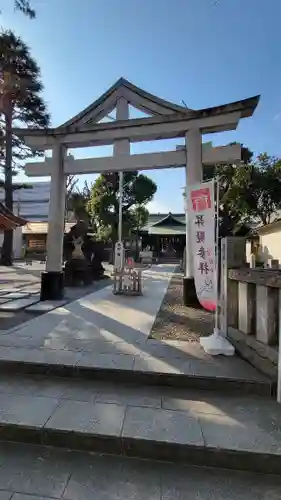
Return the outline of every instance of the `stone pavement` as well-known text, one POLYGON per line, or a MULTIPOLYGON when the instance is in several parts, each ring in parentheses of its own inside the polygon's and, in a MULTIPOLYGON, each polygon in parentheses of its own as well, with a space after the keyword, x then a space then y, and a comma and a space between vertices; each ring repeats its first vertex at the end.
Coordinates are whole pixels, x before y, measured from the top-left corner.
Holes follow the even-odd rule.
POLYGON ((32 263, 17 262, 11 267, 0 266, 0 331, 9 329, 19 325, 35 316, 51 310, 92 292, 101 288, 109 284, 109 279, 102 280, 85 287, 66 288, 65 293, 65 298, 61 301, 48 301, 40 302, 40 277, 45 268, 45 264, 35 261, 32 263))
POLYGON ((42 365, 54 374, 61 374, 66 370, 68 374, 89 376, 90 371, 105 377, 109 370, 115 370, 114 377, 129 377, 138 381, 142 378, 151 382, 166 382, 172 378, 179 383, 191 384, 196 382, 196 387, 221 386, 226 382, 228 387, 270 394, 270 381, 245 362, 237 357, 229 358, 213 358, 205 354, 199 345, 182 341, 162 342, 148 338, 157 313, 164 296, 173 271, 173 266, 156 266, 143 273, 144 293, 142 297, 129 297, 113 295, 111 286, 106 287, 8 331, 4 331, 0 336, 0 362, 14 362, 36 372, 36 367, 41 370, 42 365))
POLYGON ((181 461, 193 464, 276 473, 281 471, 281 409, 269 396, 272 390, 270 381, 238 357, 228 358, 206 356, 198 344, 185 342, 163 342, 149 339, 149 334, 170 280, 173 267, 157 266, 143 273, 144 295, 140 297, 113 296, 111 285, 0 334, 0 441, 29 442, 59 447, 169 461, 181 461))
POLYGON ((245 473, 186 466, 108 456, 58 450, 35 446, 26 446, 9 443, 0 444, 0 500, 49 500, 53 499, 74 500, 257 500, 281 500, 281 479, 277 476, 245 473))

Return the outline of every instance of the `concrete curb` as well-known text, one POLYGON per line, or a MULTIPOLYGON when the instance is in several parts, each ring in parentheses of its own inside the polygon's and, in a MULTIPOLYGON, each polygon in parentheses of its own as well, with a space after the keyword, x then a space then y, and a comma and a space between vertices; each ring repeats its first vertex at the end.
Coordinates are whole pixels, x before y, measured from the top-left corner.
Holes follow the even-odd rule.
POLYGON ((279 474, 281 469, 281 455, 231 449, 192 445, 173 442, 168 442, 138 438, 86 433, 73 431, 64 431, 50 428, 21 426, 7 423, 0 425, 0 436, 1 440, 71 449, 74 450, 92 452, 138 458, 181 463, 193 465, 272 474, 279 474))
POLYGON ((270 397, 274 394, 274 388, 270 380, 266 381, 234 379, 219 377, 211 377, 188 374, 177 374, 130 370, 117 368, 118 369, 70 365, 30 362, 7 360, 0 360, 0 374, 16 374, 45 375, 53 377, 67 377, 72 378, 111 381, 118 383, 125 383, 140 384, 150 386, 165 386, 169 387, 226 392, 228 394, 249 394, 270 397))

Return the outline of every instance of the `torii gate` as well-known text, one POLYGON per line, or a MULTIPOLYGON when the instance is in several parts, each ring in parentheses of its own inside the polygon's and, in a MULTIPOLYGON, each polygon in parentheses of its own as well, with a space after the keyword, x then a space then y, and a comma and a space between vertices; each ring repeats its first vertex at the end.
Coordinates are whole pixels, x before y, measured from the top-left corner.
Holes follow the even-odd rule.
MULTIPOLYGON (((62 263, 66 182, 66 175, 82 173, 125 171, 185 167, 186 171, 186 186, 202 181, 202 164, 237 163, 241 160, 241 145, 217 147, 202 147, 202 134, 214 133, 236 129, 241 118, 252 116, 259 100, 259 96, 215 107, 198 110, 194 110, 168 102, 141 89, 121 78, 95 102, 68 121, 57 128, 41 129, 15 129, 14 133, 25 141, 26 145, 35 151, 52 150, 52 157, 44 162, 30 163, 26 164, 26 175, 31 176, 51 176, 51 183, 47 245, 46 271, 42 273, 41 292, 41 300, 62 298, 63 292, 63 280, 62 263), (130 143, 172 138, 185 137, 186 148, 166 152, 130 155, 130 143), (77 159, 67 156, 67 149, 114 144, 113 157, 77 159), (149 117, 129 119, 129 105, 147 113, 149 117), (116 121, 105 123, 99 122, 116 108, 116 121)), ((190 297, 185 294, 186 302, 193 299, 194 291, 191 248, 187 223, 186 236, 187 257, 184 281, 185 289, 190 291, 190 297)))

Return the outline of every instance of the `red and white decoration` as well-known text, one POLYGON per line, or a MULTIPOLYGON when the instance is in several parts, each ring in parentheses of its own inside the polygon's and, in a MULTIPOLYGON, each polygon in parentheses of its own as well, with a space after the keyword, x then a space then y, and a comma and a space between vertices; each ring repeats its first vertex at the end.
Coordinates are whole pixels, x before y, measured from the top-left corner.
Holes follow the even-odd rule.
POLYGON ((194 278, 197 296, 199 301, 204 308, 210 311, 215 311, 215 327, 213 333, 209 336, 200 338, 200 343, 206 353, 213 355, 217 355, 221 354, 229 356, 234 355, 234 348, 226 338, 226 332, 220 331, 218 309, 219 304, 218 293, 218 250, 219 220, 217 211, 219 208, 219 185, 216 181, 216 196, 215 193, 215 179, 201 184, 190 186, 187 192, 187 203, 189 230, 189 236, 191 239, 191 246, 193 254, 193 264, 194 278))
POLYGON ((198 299, 202 306, 209 311, 214 311, 216 308, 217 295, 216 284, 216 266, 215 243, 215 207, 214 182, 212 181, 191 186, 187 195, 188 205, 188 216, 190 228, 190 236, 192 245, 193 257, 193 265, 195 285, 198 299))

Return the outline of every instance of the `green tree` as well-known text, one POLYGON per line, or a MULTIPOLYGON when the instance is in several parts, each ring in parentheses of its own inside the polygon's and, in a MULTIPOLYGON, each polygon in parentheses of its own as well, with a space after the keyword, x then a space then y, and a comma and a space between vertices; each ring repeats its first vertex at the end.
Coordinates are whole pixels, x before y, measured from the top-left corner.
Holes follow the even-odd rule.
MULTIPOLYGON (((24 161, 37 154, 24 145, 23 141, 13 134, 13 124, 37 127, 47 127, 49 123, 49 115, 44 101, 41 96, 43 88, 40 78, 40 68, 33 58, 27 45, 9 29, 0 33, 0 66, 1 70, 0 79, 0 111, 1 115, 0 130, 1 134, 0 159, 0 165, 4 179, 5 197, 5 204, 9 210, 13 210, 13 176, 17 174, 24 161)), ((13 231, 5 231, 0 261, 1 265, 12 265, 13 231)))
POLYGON ((139 232, 141 228, 145 225, 147 221, 149 216, 149 212, 145 206, 145 205, 141 204, 137 205, 131 210, 130 215, 132 219, 132 225, 137 233, 139 232))
POLYGON ((245 220, 245 218, 239 209, 232 204, 229 196, 230 190, 233 185, 235 175, 238 168, 249 163, 253 155, 253 153, 247 148, 242 146, 241 158, 242 160, 240 165, 238 166, 230 164, 208 166, 204 168, 203 175, 204 181, 215 177, 219 178, 220 190, 219 196, 220 200, 219 214, 220 222, 220 236, 239 235, 246 235, 249 231, 249 227, 245 220))
POLYGON ((220 232, 221 236, 232 235, 245 235, 249 231, 251 224, 256 223, 265 225, 273 221, 276 215, 276 211, 281 208, 281 160, 263 153, 253 160, 253 153, 247 148, 242 148, 242 162, 238 165, 220 165, 205 169, 205 178, 218 177, 220 186, 220 232))
POLYGON ((99 224, 98 220, 93 220, 92 223, 92 227, 94 235, 95 233, 95 238, 97 241, 106 242, 110 241, 111 237, 111 228, 110 226, 106 226, 103 224, 99 224))
MULTIPOLYGON (((89 213, 96 222, 100 229, 109 227, 111 228, 110 237, 113 243, 117 240, 118 230, 119 192, 119 176, 117 172, 113 173, 101 174, 94 183, 91 190, 91 197, 88 206, 89 213)), ((141 217, 145 220, 146 215, 145 206, 148 202, 152 200, 157 188, 156 184, 148 177, 135 171, 134 172, 124 172, 123 193, 123 201, 122 205, 123 213, 123 236, 129 236, 131 232, 137 228, 141 217)))
POLYGON ((228 204, 239 212, 246 221, 257 222, 266 225, 273 221, 276 216, 276 212, 281 209, 281 159, 270 156, 266 153, 261 153, 253 163, 241 165, 241 168, 237 168, 227 195, 228 204))
POLYGON ((78 178, 74 175, 68 175, 66 179, 66 196, 65 205, 66 213, 66 217, 68 216, 69 212, 73 212, 73 205, 72 198, 77 186, 78 180, 78 178))
POLYGON ((73 212, 78 220, 82 220, 90 222, 90 217, 88 209, 88 203, 91 197, 91 188, 85 180, 83 188, 81 190, 77 185, 78 179, 73 176, 68 176, 72 178, 68 181, 67 192, 67 210, 73 212))

